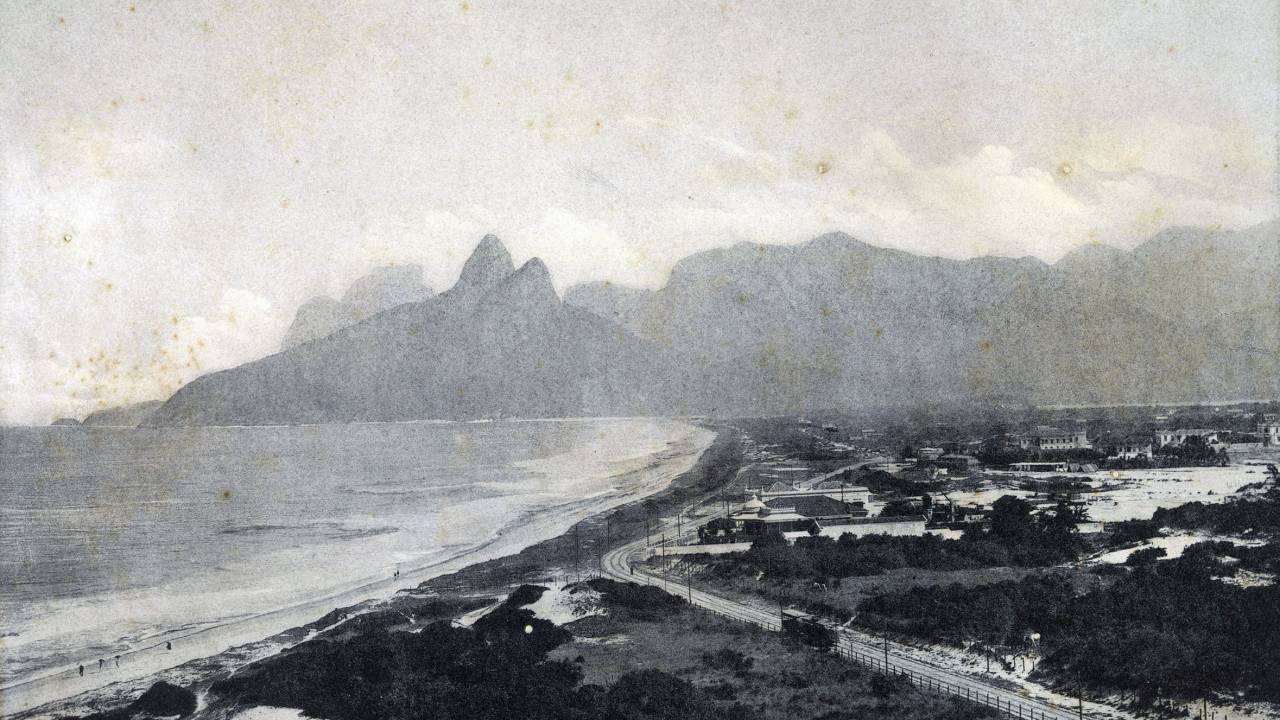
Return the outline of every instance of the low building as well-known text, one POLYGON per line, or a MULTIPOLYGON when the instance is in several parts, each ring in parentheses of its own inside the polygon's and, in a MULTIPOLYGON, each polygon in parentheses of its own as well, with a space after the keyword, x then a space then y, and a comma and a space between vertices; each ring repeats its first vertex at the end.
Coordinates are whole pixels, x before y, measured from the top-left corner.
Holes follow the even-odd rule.
POLYGON ((932 447, 921 447, 916 452, 916 457, 918 461, 923 462, 933 461, 943 456, 945 452, 942 448, 932 447))
POLYGON ((1015 463, 1010 466, 1012 470, 1019 472, 1042 472, 1065 473, 1096 473, 1099 469, 1096 463, 1067 461, 1049 461, 1047 462, 1025 462, 1015 463))
POLYGON ((1189 429, 1181 429, 1161 430, 1156 432, 1154 446, 1158 448, 1168 446, 1180 446, 1186 443, 1190 438, 1198 438, 1204 445, 1215 445, 1220 444, 1218 432, 1212 429, 1200 428, 1191 428, 1189 429))
POLYGON ((1069 471, 1069 463, 1064 461, 1060 462, 1022 462, 1014 463, 1010 466, 1013 471, 1020 472, 1057 472, 1064 473, 1069 471))
POLYGON ((1116 445, 1115 454, 1111 455, 1108 459, 1120 460, 1150 459, 1153 452, 1153 445, 1150 443, 1145 443, 1134 441, 1130 441, 1116 445))
POLYGON ((845 483, 839 480, 828 480, 817 484, 810 488, 800 488, 793 484, 777 482, 758 490, 746 492, 749 497, 758 497, 766 503, 776 499, 787 498, 799 498, 815 496, 824 497, 843 502, 867 504, 870 500, 870 491, 867 487, 845 483))
POLYGON ((1064 430, 1056 428, 1043 426, 1037 428, 1034 433, 1019 438, 1019 446, 1024 449, 1051 450, 1092 449, 1092 444, 1088 439, 1086 430, 1081 429, 1073 430, 1064 430))
POLYGON ((866 516, 867 512, 862 503, 843 502, 823 495, 799 495, 799 496, 775 498, 763 501, 768 509, 777 513, 793 513, 823 523, 836 523, 866 516))
POLYGON ((771 508, 758 498, 753 498, 727 518, 716 518, 699 529, 700 539, 705 542, 712 538, 745 536, 754 537, 775 531, 779 532, 808 531, 815 521, 795 512, 793 508, 771 508))
MULTIPOLYGON (((927 519, 923 514, 918 516, 872 517, 857 519, 838 524, 820 525, 819 535, 837 539, 846 534, 856 537, 862 537, 871 535, 910 536, 923 536, 926 532, 927 519)), ((808 532, 790 532, 783 535, 791 540, 808 535, 808 532)))
POLYGON ((1262 421, 1258 425, 1258 432, 1261 437, 1261 441, 1264 446, 1273 447, 1280 447, 1280 414, 1265 414, 1262 421))
POLYGON ((960 454, 947 454, 940 457, 935 461, 938 466, 944 468, 953 473, 963 473, 971 471, 977 468, 980 464, 978 460, 972 456, 960 454))
POLYGON ((828 480, 817 484, 813 490, 821 493, 827 497, 850 503, 857 503, 864 506, 870 502, 870 491, 866 486, 853 485, 837 480, 828 480))

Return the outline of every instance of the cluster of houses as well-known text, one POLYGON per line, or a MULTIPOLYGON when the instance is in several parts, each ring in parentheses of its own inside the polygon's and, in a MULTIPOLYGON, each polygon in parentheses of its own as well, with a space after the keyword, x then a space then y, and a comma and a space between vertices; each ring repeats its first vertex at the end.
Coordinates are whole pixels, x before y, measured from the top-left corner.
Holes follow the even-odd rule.
POLYGON ((699 542, 704 544, 748 542, 762 535, 780 533, 788 539, 818 534, 836 537, 849 533, 858 536, 870 534, 922 535, 928 520, 924 514, 898 517, 870 517, 867 507, 870 501, 870 492, 867 488, 829 480, 807 488, 779 483, 750 492, 750 499, 730 514, 710 520, 698 529, 699 542))
MULTIPOLYGON (((973 503, 963 504, 925 494, 918 497, 895 501, 895 514, 870 517, 866 508, 867 488, 845 486, 846 496, 843 501, 817 488, 811 490, 768 488, 757 490, 735 511, 725 516, 714 518, 698 528, 698 542, 703 546, 709 545, 740 546, 764 535, 778 533, 788 540, 806 536, 821 535, 836 538, 848 534, 858 537, 875 534, 913 536, 982 527, 990 521, 992 510, 990 506, 973 503)), ((1032 504, 1033 513, 1056 512, 1063 501, 1075 511, 1084 507, 1084 501, 1069 495, 1050 495, 1026 498, 1032 504)))

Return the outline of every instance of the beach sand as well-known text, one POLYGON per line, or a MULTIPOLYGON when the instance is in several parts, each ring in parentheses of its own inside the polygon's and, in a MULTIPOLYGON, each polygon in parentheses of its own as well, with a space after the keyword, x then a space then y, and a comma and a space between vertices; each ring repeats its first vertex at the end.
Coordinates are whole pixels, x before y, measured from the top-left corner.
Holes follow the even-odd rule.
POLYGON ((375 608, 384 609, 425 596, 495 597, 522 583, 590 576, 605 548, 644 535, 645 518, 705 494, 732 479, 739 460, 739 436, 735 430, 720 428, 717 433, 706 432, 699 452, 687 453, 687 461, 679 465, 670 464, 655 475, 646 492, 625 499, 625 504, 600 508, 587 503, 551 518, 544 518, 537 530, 524 534, 523 542, 494 543, 476 552, 425 567, 406 569, 398 580, 389 579, 208 630, 194 632, 167 649, 163 642, 134 652, 116 669, 111 658, 103 672, 87 664, 83 678, 73 668, 0 691, 0 715, 9 718, 48 718, 96 712, 126 704, 160 680, 198 690, 237 668, 289 648, 337 622, 339 614, 355 615, 375 608))

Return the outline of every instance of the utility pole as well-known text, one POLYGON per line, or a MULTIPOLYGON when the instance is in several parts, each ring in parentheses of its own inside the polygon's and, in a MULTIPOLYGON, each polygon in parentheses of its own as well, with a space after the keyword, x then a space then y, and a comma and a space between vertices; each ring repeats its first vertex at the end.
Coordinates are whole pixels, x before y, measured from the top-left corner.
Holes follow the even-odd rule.
POLYGON ((686 567, 687 593, 688 593, 687 600, 690 605, 692 605, 692 590, 691 586, 692 566, 690 565, 686 567))
POLYGON ((579 582, 581 578, 580 573, 579 557, 580 547, 579 526, 575 525, 574 530, 574 567, 575 577, 579 582))
POLYGON ((1083 720, 1084 716, 1083 711, 1083 685, 1080 673, 1081 672, 1077 671, 1078 693, 1078 714, 1079 720, 1083 720))
POLYGON ((884 670, 888 674, 889 656, 889 643, 887 633, 883 639, 884 670))

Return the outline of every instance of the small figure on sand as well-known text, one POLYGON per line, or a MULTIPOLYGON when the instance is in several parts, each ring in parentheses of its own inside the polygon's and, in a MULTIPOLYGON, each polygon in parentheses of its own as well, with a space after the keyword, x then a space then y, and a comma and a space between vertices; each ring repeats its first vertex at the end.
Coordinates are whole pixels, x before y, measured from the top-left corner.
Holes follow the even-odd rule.
POLYGON ((166 641, 165 648, 166 646, 166 650, 170 650, 172 649, 172 645, 171 641, 166 641))
POLYGON ((98 662, 100 672, 103 668, 105 663, 104 659, 100 658, 98 662))
POLYGON ((85 669, 82 663, 78 667, 79 674, 82 678, 84 675, 85 669))
POLYGON ((120 657, 120 655, 116 655, 114 659, 115 661, 115 667, 119 668, 120 664, 121 655, 120 657))

